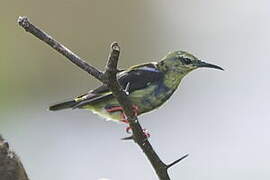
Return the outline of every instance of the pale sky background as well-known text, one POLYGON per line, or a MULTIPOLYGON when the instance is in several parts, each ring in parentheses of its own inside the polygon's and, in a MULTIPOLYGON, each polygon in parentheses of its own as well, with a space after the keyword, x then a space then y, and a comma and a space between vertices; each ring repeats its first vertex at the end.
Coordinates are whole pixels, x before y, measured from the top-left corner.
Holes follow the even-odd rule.
POLYGON ((125 126, 105 121, 90 112, 81 110, 70 110, 59 112, 47 112, 48 106, 85 92, 97 86, 99 82, 87 75, 49 47, 19 27, 16 23, 18 16, 27 15, 33 23, 40 27, 93 65, 102 69, 105 64, 111 42, 118 41, 122 49, 120 63, 122 68, 136 64, 160 59, 170 51, 177 50, 185 50, 206 61, 219 65, 224 68, 224 72, 208 69, 197 70, 188 75, 170 100, 158 110, 140 117, 141 124, 151 132, 151 143, 164 162, 170 162, 188 153, 189 157, 181 163, 172 168, 169 173, 172 179, 199 180, 239 180, 270 179, 270 147, 269 82, 270 2, 266 0, 229 0, 225 1, 215 0, 146 0, 129 1, 123 0, 108 1, 102 0, 82 0, 36 1, 38 0, 12 1, 3 0, 0 7, 0 100, 0 133, 5 137, 20 156, 30 178, 34 180, 46 180, 50 179, 65 180, 96 180, 102 178, 113 180, 126 180, 157 179, 149 163, 139 148, 132 142, 124 142, 119 139, 125 136, 125 126))

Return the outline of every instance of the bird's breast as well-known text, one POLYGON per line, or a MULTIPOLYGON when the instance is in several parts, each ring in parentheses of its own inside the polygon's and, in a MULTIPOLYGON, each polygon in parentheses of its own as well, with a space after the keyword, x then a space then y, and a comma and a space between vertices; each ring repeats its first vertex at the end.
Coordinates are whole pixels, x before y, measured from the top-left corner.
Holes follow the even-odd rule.
POLYGON ((140 113, 143 113, 148 112, 157 108, 167 101, 172 94, 173 94, 174 90, 169 88, 161 82, 159 82, 154 84, 153 84, 142 90, 137 90, 130 94, 130 98, 133 104, 136 104, 139 108, 140 113))

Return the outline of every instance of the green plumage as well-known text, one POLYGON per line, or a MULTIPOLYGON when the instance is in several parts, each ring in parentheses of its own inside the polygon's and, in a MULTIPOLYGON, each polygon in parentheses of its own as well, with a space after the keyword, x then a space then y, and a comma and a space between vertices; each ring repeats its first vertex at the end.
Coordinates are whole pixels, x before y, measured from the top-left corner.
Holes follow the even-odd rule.
MULTIPOLYGON (((138 108, 136 111, 138 115, 151 111, 159 107, 169 99, 180 83, 183 77, 191 71, 200 67, 207 67, 219 69, 223 70, 218 66, 202 62, 192 55, 183 51, 175 51, 177 52, 170 53, 166 56, 158 63, 154 62, 133 66, 117 74, 117 77, 120 84, 126 92, 132 104, 138 108)), ((54 105, 49 108, 53 111, 69 108, 74 108, 87 109, 107 119, 114 120, 125 120, 122 111, 118 109, 120 105, 109 90, 105 84, 96 89, 78 97, 73 100, 54 105)))

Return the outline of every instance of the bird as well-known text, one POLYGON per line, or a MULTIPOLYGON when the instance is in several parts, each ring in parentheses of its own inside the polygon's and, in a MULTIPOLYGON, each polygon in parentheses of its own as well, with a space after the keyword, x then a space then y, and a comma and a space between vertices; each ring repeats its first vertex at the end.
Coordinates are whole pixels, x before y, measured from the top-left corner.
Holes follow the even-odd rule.
MULTIPOLYGON (((144 64, 135 65, 124 70, 119 70, 116 76, 121 87, 123 88, 132 104, 134 113, 138 116, 156 109, 162 105, 169 99, 179 86, 183 78, 193 70, 204 67, 207 68, 212 68, 220 70, 225 70, 219 66, 202 61, 193 55, 185 51, 175 51, 169 53, 158 62, 142 63, 144 64)), ((128 123, 126 116, 124 113, 122 108, 105 83, 97 88, 75 98, 71 98, 71 100, 56 104, 49 107, 49 110, 56 111, 70 108, 71 109, 84 109, 89 110, 108 120, 112 120, 114 121, 128 123)))

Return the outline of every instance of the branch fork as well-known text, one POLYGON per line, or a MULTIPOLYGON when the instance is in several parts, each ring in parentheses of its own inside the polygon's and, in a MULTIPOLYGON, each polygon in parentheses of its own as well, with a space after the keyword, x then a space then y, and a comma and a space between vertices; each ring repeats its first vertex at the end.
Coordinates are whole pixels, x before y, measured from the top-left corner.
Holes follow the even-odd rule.
POLYGON ((25 29, 28 32, 32 34, 39 39, 46 43, 65 57, 80 68, 88 73, 93 76, 101 82, 105 84, 109 87, 111 91, 122 107, 129 123, 131 129, 133 133, 133 138, 134 142, 138 144, 145 154, 152 165, 157 175, 160 180, 169 180, 170 178, 167 171, 168 169, 188 156, 186 155, 168 165, 163 163, 144 134, 143 130, 136 116, 133 112, 132 105, 124 89, 118 83, 116 75, 118 71, 117 66, 120 53, 120 46, 115 42, 112 43, 110 52, 106 66, 105 72, 102 72, 96 68, 92 66, 83 60, 77 55, 37 27, 30 23, 27 17, 19 17, 18 20, 19 25, 25 29))

